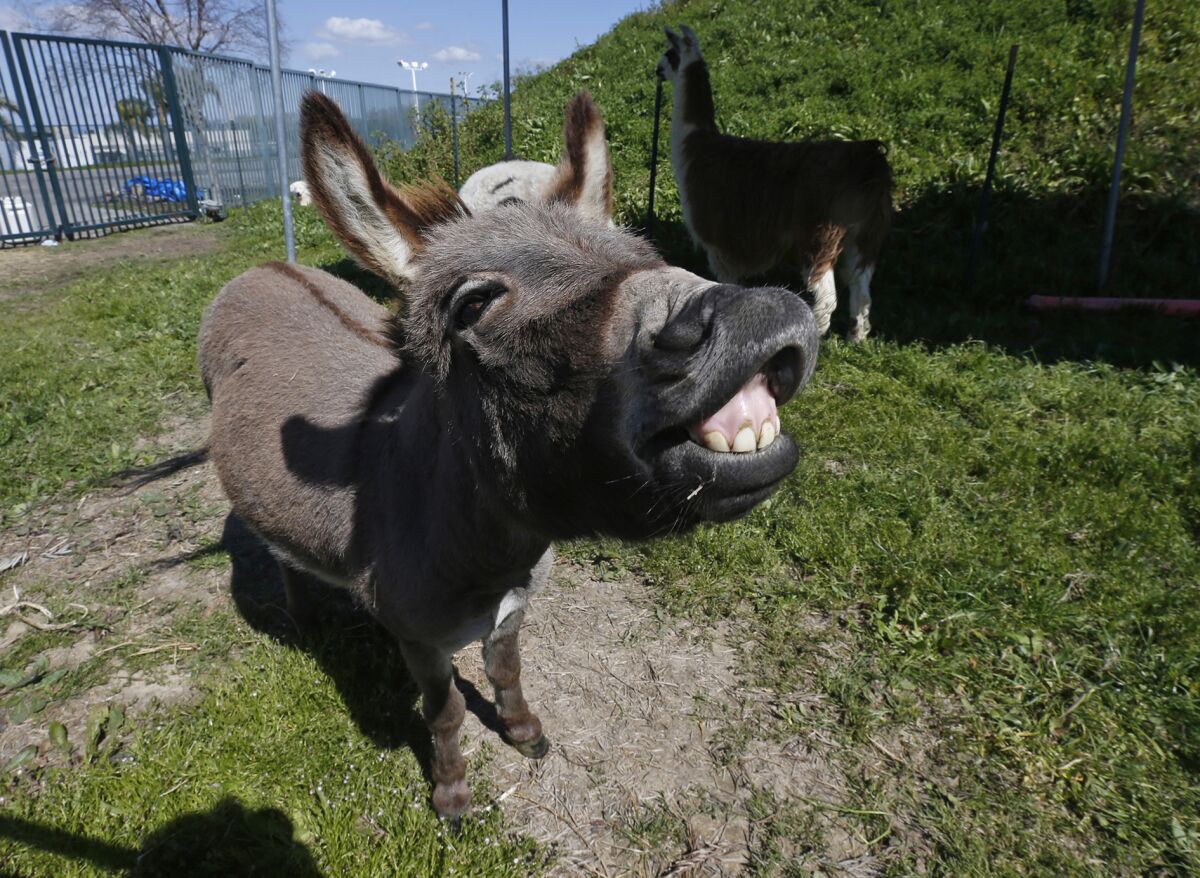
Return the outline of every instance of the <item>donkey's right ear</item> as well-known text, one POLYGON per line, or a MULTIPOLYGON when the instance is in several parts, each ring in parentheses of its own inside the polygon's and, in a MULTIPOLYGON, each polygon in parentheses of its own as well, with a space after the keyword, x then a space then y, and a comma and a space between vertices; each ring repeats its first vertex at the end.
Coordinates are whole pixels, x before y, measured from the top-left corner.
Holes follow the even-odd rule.
POLYGON ((325 95, 310 90, 302 101, 300 119, 303 171, 314 201, 329 226, 361 264, 396 284, 411 279, 412 260, 424 247, 425 238, 433 227, 469 213, 457 195, 442 182, 399 190, 383 179, 364 144, 335 103, 325 95))
POLYGON ((664 26, 664 32, 673 48, 677 50, 680 48, 683 39, 668 26, 664 26))

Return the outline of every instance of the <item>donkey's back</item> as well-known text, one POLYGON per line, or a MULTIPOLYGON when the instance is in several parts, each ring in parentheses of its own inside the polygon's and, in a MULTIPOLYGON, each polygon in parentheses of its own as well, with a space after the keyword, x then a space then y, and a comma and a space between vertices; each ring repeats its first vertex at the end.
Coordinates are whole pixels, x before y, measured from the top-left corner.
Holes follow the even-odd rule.
POLYGON ((213 405, 210 445, 222 484, 241 517, 275 547, 314 562, 346 557, 350 545, 356 444, 340 434, 357 426, 375 386, 399 365, 383 338, 383 328, 388 312, 349 284, 321 271, 276 262, 250 270, 231 281, 211 304, 201 325, 198 364, 213 405), (305 549, 298 547, 298 535, 304 535, 305 549), (236 467, 236 477, 225 469, 236 467))

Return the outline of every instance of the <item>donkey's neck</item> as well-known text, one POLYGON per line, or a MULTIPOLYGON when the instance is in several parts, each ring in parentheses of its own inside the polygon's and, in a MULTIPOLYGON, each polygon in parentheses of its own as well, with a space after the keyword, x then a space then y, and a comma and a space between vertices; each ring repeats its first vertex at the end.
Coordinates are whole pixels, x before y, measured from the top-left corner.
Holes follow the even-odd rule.
POLYGON ((487 474, 477 474, 470 463, 470 441, 457 430, 439 402, 431 378, 424 376, 400 381, 377 399, 364 425, 360 456, 359 490, 365 495, 375 495, 379 501, 366 504, 376 510, 370 525, 375 534, 372 543, 391 543, 397 565, 410 568, 415 563, 445 583, 481 585, 527 572, 548 548, 550 542, 522 527, 514 510, 505 507, 499 492, 487 484, 487 474), (384 482, 372 479, 375 473, 388 473, 384 482))
POLYGON ((701 59, 688 64, 681 72, 674 97, 672 113, 672 139, 677 131, 687 134, 697 130, 717 132, 713 98, 707 62, 701 59))

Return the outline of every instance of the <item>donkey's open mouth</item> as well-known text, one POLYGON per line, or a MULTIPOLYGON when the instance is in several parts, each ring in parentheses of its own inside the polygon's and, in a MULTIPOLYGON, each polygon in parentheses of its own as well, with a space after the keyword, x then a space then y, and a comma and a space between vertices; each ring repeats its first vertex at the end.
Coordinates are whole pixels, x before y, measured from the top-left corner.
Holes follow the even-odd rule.
POLYGON ((714 413, 702 418, 687 429, 692 441, 716 453, 749 453, 764 449, 773 444, 780 432, 779 406, 787 402, 797 390, 800 383, 800 355, 797 348, 788 347, 777 353, 714 413))
POLYGON ((815 366, 817 339, 810 313, 790 292, 789 300, 779 299, 786 306, 768 332, 774 339, 726 339, 727 344, 718 345, 715 357, 706 358, 715 371, 716 362, 723 363, 720 375, 707 374, 704 388, 674 420, 675 426, 660 431, 654 439, 651 456, 656 470, 682 492, 699 518, 718 521, 739 517, 766 498, 794 468, 800 456, 796 444, 780 430, 779 408, 790 400, 809 379, 815 366))

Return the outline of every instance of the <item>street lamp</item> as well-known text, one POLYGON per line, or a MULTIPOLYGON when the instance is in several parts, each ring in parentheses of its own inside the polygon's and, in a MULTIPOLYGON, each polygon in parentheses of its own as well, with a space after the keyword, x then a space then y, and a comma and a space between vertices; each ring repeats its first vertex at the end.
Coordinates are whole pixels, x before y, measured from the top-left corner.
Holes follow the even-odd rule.
POLYGON ((475 74, 472 72, 460 72, 458 74, 461 79, 460 81, 463 87, 464 98, 468 98, 468 91, 469 79, 475 74))
MULTIPOLYGON (((327 71, 324 69, 309 68, 308 73, 312 76, 323 80, 327 78, 336 78, 336 70, 331 70, 327 71)), ((322 94, 326 93, 324 80, 319 83, 322 94)))
POLYGON ((418 70, 424 70, 428 68, 428 62, 407 61, 403 59, 399 59, 397 63, 404 69, 410 72, 412 79, 412 89, 416 109, 419 113, 419 99, 417 92, 416 74, 418 70))

